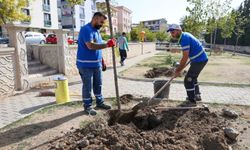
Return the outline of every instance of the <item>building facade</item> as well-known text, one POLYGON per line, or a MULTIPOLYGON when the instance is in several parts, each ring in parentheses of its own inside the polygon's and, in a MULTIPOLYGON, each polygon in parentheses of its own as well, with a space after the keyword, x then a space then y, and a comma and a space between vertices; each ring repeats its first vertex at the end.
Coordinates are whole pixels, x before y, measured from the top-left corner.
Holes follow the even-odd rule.
POLYGON ((167 27, 167 20, 164 18, 160 18, 162 19, 151 20, 143 21, 139 22, 144 25, 144 27, 148 28, 150 31, 155 32, 162 31, 166 31, 167 27))
POLYGON ((91 21, 91 19, 94 13, 97 11, 96 4, 95 0, 87 0, 81 5, 77 5, 73 8, 75 12, 74 17, 72 17, 72 9, 65 0, 58 0, 57 3, 58 3, 59 21, 59 26, 64 29, 72 29, 72 20, 74 20, 74 30, 78 32, 79 32, 81 27, 91 21))
POLYGON ((118 10, 118 32, 121 33, 123 32, 128 33, 131 31, 132 18, 131 13, 132 15, 132 11, 127 8, 123 6, 118 6, 116 7, 118 10))
MULTIPOLYGON (((114 35, 116 35, 118 32, 118 11, 119 11, 115 6, 111 5, 110 6, 111 14, 112 26, 114 35)), ((97 11, 103 12, 107 17, 106 4, 105 2, 98 2, 96 3, 97 7, 97 11)), ((104 26, 103 31, 105 34, 110 35, 109 21, 107 18, 107 21, 104 26)))
MULTIPOLYGON (((31 31, 46 32, 46 29, 58 29, 58 21, 57 2, 54 0, 31 0, 33 1, 29 1, 28 6, 22 9, 23 11, 26 15, 30 16, 30 20, 24 21, 17 21, 13 22, 14 24, 19 25, 25 26, 27 27, 26 31, 31 31)), ((7 35, 7 33, 6 29, 2 28, 2 34, 3 36, 7 35)))

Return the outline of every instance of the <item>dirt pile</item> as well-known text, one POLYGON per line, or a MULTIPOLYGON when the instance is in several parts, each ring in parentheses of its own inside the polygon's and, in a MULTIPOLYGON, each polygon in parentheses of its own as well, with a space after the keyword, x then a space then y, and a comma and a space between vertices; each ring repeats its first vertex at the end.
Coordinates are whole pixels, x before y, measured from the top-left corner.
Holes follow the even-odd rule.
MULTIPOLYGON (((123 123, 112 122, 103 120, 98 120, 87 125, 86 127, 67 134, 58 140, 52 142, 48 145, 48 149, 111 149, 115 150, 120 149, 128 150, 137 149, 166 149, 177 150, 190 149, 188 150, 197 149, 225 150, 229 149, 226 137, 225 137, 222 129, 225 125, 224 119, 215 113, 211 113, 207 111, 198 109, 188 110, 175 110, 161 111, 150 108, 141 110, 129 118, 124 118, 123 123)), ((114 114, 118 110, 114 110, 108 113, 114 114)))
POLYGON ((148 70, 144 76, 147 78, 153 78, 163 76, 169 77, 173 75, 174 73, 174 69, 172 68, 165 67, 162 67, 158 68, 154 68, 150 70, 148 70))
POLYGON ((134 99, 134 96, 130 94, 125 94, 120 97, 121 104, 126 104, 130 102, 132 102, 130 101, 134 99))

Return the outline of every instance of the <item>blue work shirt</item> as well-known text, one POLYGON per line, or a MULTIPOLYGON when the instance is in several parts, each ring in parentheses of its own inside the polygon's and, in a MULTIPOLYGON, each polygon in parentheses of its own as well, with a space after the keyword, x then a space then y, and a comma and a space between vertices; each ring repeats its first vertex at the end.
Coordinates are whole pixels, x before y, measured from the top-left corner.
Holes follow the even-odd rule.
POLYGON ((191 61, 192 62, 200 62, 207 61, 208 59, 208 57, 203 47, 202 46, 201 42, 197 39, 191 34, 187 32, 182 32, 181 36, 179 40, 179 44, 181 45, 183 51, 185 51, 189 50, 189 58, 191 61))
POLYGON ((102 57, 102 50, 90 50, 85 43, 87 42, 91 42, 101 44, 103 43, 101 35, 98 30, 94 28, 91 24, 92 23, 89 23, 82 27, 81 27, 78 39, 78 44, 77 59, 76 64, 78 68, 96 68, 101 67, 102 57))

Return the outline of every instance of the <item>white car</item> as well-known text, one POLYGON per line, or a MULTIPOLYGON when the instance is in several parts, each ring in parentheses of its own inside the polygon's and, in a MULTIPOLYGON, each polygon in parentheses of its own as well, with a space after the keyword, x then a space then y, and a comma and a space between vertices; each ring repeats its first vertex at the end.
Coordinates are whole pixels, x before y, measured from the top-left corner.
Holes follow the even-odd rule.
POLYGON ((45 44, 46 40, 45 36, 41 33, 37 32, 26 32, 25 35, 26 44, 45 44))

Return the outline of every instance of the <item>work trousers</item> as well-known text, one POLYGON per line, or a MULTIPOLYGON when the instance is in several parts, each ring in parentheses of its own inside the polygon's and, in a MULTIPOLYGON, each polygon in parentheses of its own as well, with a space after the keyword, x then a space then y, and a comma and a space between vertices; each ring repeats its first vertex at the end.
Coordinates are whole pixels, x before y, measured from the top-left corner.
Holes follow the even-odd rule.
POLYGON ((195 101, 195 95, 201 94, 200 92, 198 80, 197 79, 200 73, 204 67, 207 63, 207 61, 202 61, 204 62, 191 62, 190 67, 184 79, 184 85, 187 93, 188 99, 188 100, 193 101, 195 101))

